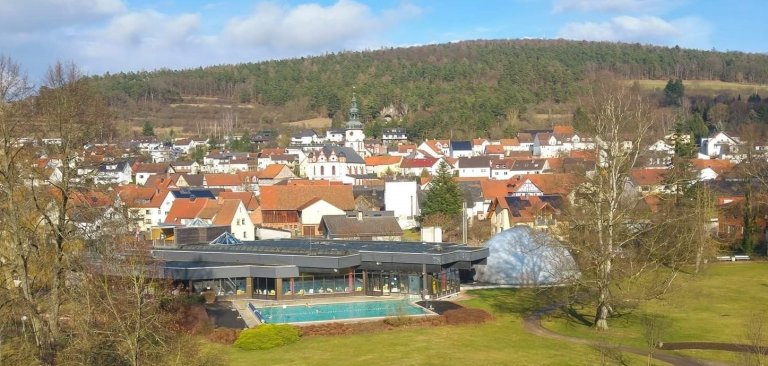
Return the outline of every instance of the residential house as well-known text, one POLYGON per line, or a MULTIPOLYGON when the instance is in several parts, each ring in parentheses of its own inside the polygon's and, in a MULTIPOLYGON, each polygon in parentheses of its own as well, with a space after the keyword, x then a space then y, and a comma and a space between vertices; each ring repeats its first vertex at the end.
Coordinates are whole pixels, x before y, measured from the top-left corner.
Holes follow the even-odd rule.
POLYGON ((328 129, 326 132, 325 140, 326 142, 337 143, 341 143, 344 141, 345 137, 345 133, 344 129, 328 129))
POLYGON ((117 188, 116 207, 125 209, 129 221, 127 226, 129 230, 137 233, 142 232, 149 232, 152 226, 158 225, 164 221, 164 217, 161 213, 161 205, 169 191, 150 187, 142 187, 131 185, 117 188))
POLYGON ((700 144, 700 154, 702 158, 738 160, 739 148, 742 143, 738 137, 733 136, 721 131, 714 134, 706 138, 702 138, 700 144))
POLYGON ((382 132, 382 136, 381 138, 383 143, 391 145, 394 145, 407 142, 408 140, 407 132, 405 128, 385 128, 382 132))
POLYGON ((490 164, 491 168, 490 178, 495 179, 508 179, 515 175, 538 174, 542 173, 550 169, 548 159, 508 159, 493 159, 490 164))
POLYGON ((698 180, 703 181, 716 179, 723 174, 727 173, 734 169, 735 165, 732 161, 717 159, 694 159, 692 162, 693 167, 697 172, 698 180))
POLYGON ((365 172, 369 174, 374 174, 379 177, 387 175, 396 175, 400 173, 400 164, 402 160, 402 156, 396 156, 384 155, 382 156, 371 156, 365 158, 366 170, 365 172))
POLYGON ((475 177, 488 178, 491 174, 491 158, 484 156, 476 156, 472 157, 459 157, 457 163, 456 168, 459 177, 475 177))
POLYGON ((170 173, 175 173, 173 166, 169 163, 141 163, 136 166, 135 171, 135 180, 136 184, 140 185, 144 185, 150 176, 155 175, 160 175, 170 173))
POLYGON ((168 190, 165 196, 162 200, 160 207, 159 217, 160 217, 162 221, 165 221, 175 200, 178 199, 195 199, 200 198, 211 199, 215 199, 216 195, 214 191, 209 189, 175 189, 171 190, 168 190))
POLYGON ((322 140, 317 133, 317 132, 311 129, 304 129, 299 131, 291 136, 291 145, 309 145, 317 143, 322 143, 322 140))
POLYGON ((471 141, 472 145, 472 151, 474 156, 484 155, 485 152, 487 147, 491 145, 491 143, 488 139, 482 138, 476 138, 471 141))
POLYGON ((195 161, 187 160, 178 160, 170 164, 173 166, 175 172, 180 173, 193 174, 197 174, 201 172, 201 168, 200 164, 195 161))
POLYGON ((107 162, 99 164, 96 168, 93 178, 94 183, 99 184, 118 184, 122 185, 131 183, 132 179, 132 170, 128 161, 120 161, 118 162, 107 162))
POLYGON ((550 229, 556 225, 564 204, 564 200, 562 196, 558 195, 540 195, 536 196, 517 196, 497 197, 493 200, 488 209, 488 217, 491 221, 492 231, 493 235, 517 225, 525 225, 540 230, 546 230, 550 229))
POLYGON ((355 209, 355 202, 352 192, 352 185, 274 185, 261 187, 261 204, 262 226, 288 230, 299 236, 315 236, 320 234, 318 228, 323 215, 339 215, 355 209))
POLYGON ((204 174, 203 183, 204 188, 215 188, 228 189, 234 191, 244 191, 244 187, 240 177, 236 174, 204 174))
POLYGON ((471 141, 461 141, 451 140, 449 143, 449 153, 448 155, 452 158, 470 157, 474 155, 472 143, 471 141))
POLYGON ((417 150, 422 152, 425 156, 436 158, 446 156, 450 156, 450 149, 449 140, 431 140, 427 139, 418 146, 417 150))
POLYGON ((322 217, 320 224, 320 232, 325 239, 358 240, 389 241, 398 241, 402 240, 403 231, 398 222, 391 212, 382 211, 364 212, 358 211, 340 215, 326 215, 322 217))
POLYGON ((630 171, 630 179, 631 181, 641 194, 645 195, 650 194, 669 193, 674 191, 674 187, 666 183, 666 177, 669 171, 664 169, 640 168, 635 168, 630 171))
POLYGON ((427 157, 425 158, 403 158, 400 164, 400 170, 403 176, 421 176, 422 172, 426 171, 430 175, 436 175, 440 163, 444 159, 427 157))
POLYGON ((284 164, 270 164, 260 171, 256 172, 257 184, 262 185, 273 185, 281 181, 297 178, 289 166, 284 164))

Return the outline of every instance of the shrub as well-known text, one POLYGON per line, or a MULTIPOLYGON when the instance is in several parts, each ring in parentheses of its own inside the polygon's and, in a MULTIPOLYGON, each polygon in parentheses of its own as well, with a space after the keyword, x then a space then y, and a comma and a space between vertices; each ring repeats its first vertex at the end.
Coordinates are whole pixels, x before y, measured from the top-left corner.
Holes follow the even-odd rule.
POLYGON ((300 334, 299 328, 291 325, 283 324, 263 324, 258 327, 244 330, 241 332, 234 344, 237 347, 246 350, 265 350, 293 343, 299 340, 300 334))

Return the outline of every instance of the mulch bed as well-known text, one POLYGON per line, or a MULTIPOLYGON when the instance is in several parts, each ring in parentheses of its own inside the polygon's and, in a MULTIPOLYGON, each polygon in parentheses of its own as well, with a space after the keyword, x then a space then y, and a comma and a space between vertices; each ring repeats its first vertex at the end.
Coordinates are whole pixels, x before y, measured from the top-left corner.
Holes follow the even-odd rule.
POLYGON ((400 317, 391 317, 381 320, 366 322, 352 322, 348 323, 338 322, 301 326, 302 337, 323 336, 342 335, 391 331, 397 329, 441 326, 448 325, 479 324, 491 321, 495 318, 485 310, 465 308, 453 303, 445 301, 429 302, 440 316, 410 317, 406 316, 400 317))
POLYGON ((415 303, 424 308, 426 308, 442 316, 446 311, 451 310, 460 309, 464 307, 449 301, 428 301, 430 302, 423 301, 419 301, 415 303))

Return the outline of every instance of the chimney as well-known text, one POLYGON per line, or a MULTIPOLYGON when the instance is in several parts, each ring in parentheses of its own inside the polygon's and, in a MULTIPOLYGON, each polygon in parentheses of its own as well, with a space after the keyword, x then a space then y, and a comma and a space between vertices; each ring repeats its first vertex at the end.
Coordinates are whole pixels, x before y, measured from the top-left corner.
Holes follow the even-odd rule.
POLYGON ((357 219, 358 221, 362 221, 363 219, 363 213, 362 211, 358 211, 357 214, 357 219))

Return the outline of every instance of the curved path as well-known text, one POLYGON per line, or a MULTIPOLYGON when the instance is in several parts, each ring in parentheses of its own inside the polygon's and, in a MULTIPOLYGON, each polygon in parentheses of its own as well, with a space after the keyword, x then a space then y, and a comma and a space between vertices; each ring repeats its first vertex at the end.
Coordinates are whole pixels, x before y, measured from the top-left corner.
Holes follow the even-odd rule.
MULTIPOLYGON (((595 346, 607 346, 603 342, 567 336, 554 332, 545 328, 541 324, 541 316, 543 312, 540 311, 528 316, 524 317, 523 322, 524 329, 535 335, 580 344, 595 346)), ((677 366, 719 366, 728 364, 712 361, 708 361, 698 360, 682 356, 656 352, 651 356, 655 359, 677 366)), ((616 349, 625 352, 643 356, 648 356, 648 350, 626 346, 617 346, 616 349)), ((695 349, 693 348, 669 348, 663 347, 663 349, 695 349)), ((718 348, 694 348, 697 349, 720 349, 718 348)), ((669 346, 675 346, 672 342, 669 346)), ((697 345, 702 345, 700 341, 697 345)))

